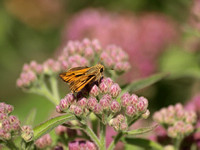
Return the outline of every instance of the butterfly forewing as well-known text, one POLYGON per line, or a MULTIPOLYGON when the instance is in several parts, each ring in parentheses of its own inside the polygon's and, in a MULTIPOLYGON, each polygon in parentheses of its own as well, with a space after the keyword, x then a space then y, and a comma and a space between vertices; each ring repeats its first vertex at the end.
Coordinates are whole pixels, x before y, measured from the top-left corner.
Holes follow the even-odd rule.
POLYGON ((78 92, 82 90, 87 84, 94 82, 101 79, 101 74, 99 66, 102 67, 104 66, 99 64, 98 64, 92 67, 77 67, 70 69, 66 72, 60 74, 60 76, 65 82, 69 83, 71 91, 74 92, 78 92))

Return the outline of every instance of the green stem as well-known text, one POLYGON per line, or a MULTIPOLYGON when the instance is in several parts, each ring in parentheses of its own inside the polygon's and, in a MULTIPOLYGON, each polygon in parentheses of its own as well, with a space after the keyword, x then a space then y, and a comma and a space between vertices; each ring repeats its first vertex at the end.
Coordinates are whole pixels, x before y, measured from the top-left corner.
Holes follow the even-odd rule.
POLYGON ((101 145, 100 150, 105 150, 106 148, 106 125, 104 125, 101 121, 100 124, 100 141, 101 145))
POLYGON ((46 85, 44 84, 46 83, 42 83, 39 88, 33 87, 35 88, 30 88, 32 89, 28 90, 28 92, 38 94, 44 96, 54 104, 57 105, 58 104, 58 100, 54 98, 54 97, 48 89, 46 85))
POLYGON ((120 131, 115 137, 114 139, 110 144, 107 150, 113 150, 115 146, 121 138, 123 135, 122 131, 121 133, 120 131))
POLYGON ((46 85, 44 84, 42 84, 40 91, 41 95, 43 95, 48 99, 54 104, 57 105, 59 102, 51 93, 48 89, 46 85))
POLYGON ((55 76, 52 76, 50 79, 51 88, 53 95, 57 102, 58 104, 60 100, 59 91, 58 93, 58 88, 57 81, 55 76))
POLYGON ((180 139, 175 139, 175 150, 179 150, 180 149, 181 141, 182 143, 182 138, 178 138, 180 139))
POLYGON ((83 128, 88 135, 90 136, 91 140, 93 140, 99 149, 101 146, 101 144, 97 136, 96 135, 88 125, 83 125, 83 128))
POLYGON ((19 150, 19 148, 17 148, 15 144, 14 144, 12 140, 8 140, 10 141, 6 141, 6 145, 9 149, 14 150, 19 150))

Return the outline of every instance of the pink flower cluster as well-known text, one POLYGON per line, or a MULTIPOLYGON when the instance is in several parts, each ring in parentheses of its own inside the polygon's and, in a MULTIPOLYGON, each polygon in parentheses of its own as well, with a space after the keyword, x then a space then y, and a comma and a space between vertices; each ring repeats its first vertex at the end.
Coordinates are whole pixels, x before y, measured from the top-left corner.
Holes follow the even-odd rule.
POLYGON ((104 11, 100 11, 91 9, 87 9, 75 15, 68 24, 67 24, 63 34, 63 39, 64 43, 68 40, 80 40, 86 37, 91 38, 97 38, 101 42, 104 47, 111 43, 118 45, 124 49, 128 53, 131 58, 132 71, 134 71, 134 76, 132 73, 130 77, 135 77, 146 76, 154 72, 155 72, 157 59, 164 50, 165 47, 177 39, 177 31, 174 24, 170 19, 165 16, 156 13, 152 14, 148 13, 148 14, 137 17, 134 15, 124 15, 112 14, 104 11))
POLYGON ((13 106, 3 103, 0 103, 0 139, 6 140, 10 140, 12 136, 19 133, 20 131, 20 123, 19 119, 15 116, 9 114, 13 111, 13 108, 14 110, 13 106))
POLYGON ((105 49, 101 47, 100 43, 96 40, 91 40, 85 39, 81 42, 77 41, 69 41, 67 45, 63 50, 56 60, 50 59, 46 60, 43 64, 39 64, 35 61, 31 61, 31 63, 29 64, 25 64, 23 67, 22 72, 19 78, 16 83, 18 87, 26 89, 32 87, 30 86, 34 86, 37 87, 40 82, 38 81, 44 78, 43 74, 50 76, 54 74, 57 74, 62 71, 66 71, 66 70, 74 67, 87 66, 91 66, 96 64, 96 63, 101 61, 105 67, 109 69, 113 69, 118 72, 125 72, 130 68, 130 64, 128 62, 128 55, 120 48, 114 45, 106 47, 105 49))
POLYGON ((167 129, 167 135, 172 138, 182 138, 190 134, 194 131, 194 125, 195 125, 197 121, 197 117, 195 112, 193 111, 188 111, 184 110, 183 106, 179 103, 174 106, 170 105, 169 107, 165 108, 163 108, 159 111, 154 113, 153 117, 154 121, 155 121, 162 125, 167 129))
POLYGON ((60 104, 56 106, 56 110, 60 113, 65 112, 70 112, 80 117, 85 117, 91 112, 92 112, 101 118, 101 121, 105 123, 109 123, 115 130, 126 130, 128 127, 128 122, 132 119, 136 117, 140 117, 147 118, 149 114, 149 110, 147 110, 148 105, 148 101, 147 99, 143 97, 139 97, 139 99, 135 94, 131 95, 128 93, 123 94, 121 98, 119 96, 120 92, 121 94, 121 89, 118 84, 113 82, 110 78, 103 78, 99 86, 94 85, 91 89, 89 93, 90 97, 88 98, 83 97, 79 98, 76 98, 72 93, 68 94, 62 99, 61 98, 60 104), (104 119, 107 118, 111 118, 107 120, 104 119), (147 117, 143 117, 144 114, 147 117), (107 117, 104 116, 106 115, 107 117))
POLYGON ((200 1, 198 0, 194 0, 193 3, 191 10, 190 22, 192 26, 199 30, 200 30, 200 20, 199 22, 200 16, 200 1))
POLYGON ((69 150, 97 150, 97 149, 96 145, 92 142, 88 141, 72 141, 74 142, 70 142, 68 145, 69 150))
POLYGON ((110 68, 115 69, 115 71, 123 72, 127 71, 130 67, 130 65, 128 62, 128 56, 121 48, 114 45, 110 45, 104 48, 101 46, 98 40, 94 40, 84 39, 83 40, 82 42, 74 41, 69 41, 67 45, 57 60, 61 61, 62 66, 63 70, 67 68, 65 67, 71 64, 70 68, 71 67, 84 66, 90 65, 94 65, 94 63, 101 62, 105 65, 106 68, 110 68))
POLYGON ((77 134, 77 130, 71 129, 66 127, 62 125, 60 125, 55 128, 55 133, 60 136, 61 135, 67 134, 68 137, 71 138, 76 136, 77 134))
POLYGON ((200 112, 199 107, 200 109, 200 95, 199 94, 195 96, 185 105, 185 109, 191 111, 195 111, 197 113, 198 117, 200 116, 200 112))
POLYGON ((37 140, 35 142, 36 147, 40 149, 43 149, 48 147, 51 146, 52 142, 52 139, 49 134, 46 134, 44 135, 37 140))

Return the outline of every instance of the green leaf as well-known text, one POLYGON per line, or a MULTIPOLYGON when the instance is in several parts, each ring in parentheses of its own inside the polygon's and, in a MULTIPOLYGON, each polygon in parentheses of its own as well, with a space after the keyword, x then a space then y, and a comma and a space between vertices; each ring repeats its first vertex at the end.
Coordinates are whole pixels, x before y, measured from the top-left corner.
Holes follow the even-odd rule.
POLYGON ((137 135, 142 134, 149 132, 153 130, 157 127, 157 125, 153 125, 155 126, 141 128, 134 130, 123 132, 123 133, 128 135, 129 137, 129 135, 131 136, 135 135, 133 136, 137 135))
POLYGON ((33 125, 35 118, 37 110, 36 109, 32 109, 26 117, 24 121, 24 125, 33 125))
POLYGON ((186 50, 181 49, 178 47, 173 47, 168 50, 167 50, 161 59, 160 66, 160 70, 164 72, 170 72, 170 78, 173 78, 188 77, 200 78, 200 74, 199 59, 199 55, 192 53, 186 50))
POLYGON ((123 141, 128 144, 141 147, 146 149, 147 150, 153 149, 154 150, 163 150, 163 147, 158 143, 147 139, 139 138, 124 138, 123 141))
POLYGON ((67 114, 63 115, 52 118, 45 122, 37 126, 33 129, 34 131, 34 140, 36 140, 42 136, 43 135, 49 132, 57 126, 71 120, 74 120, 75 118, 75 116, 70 114, 67 114))
POLYGON ((126 89, 122 89, 125 91, 134 92, 144 88, 153 84, 161 80, 167 76, 169 74, 167 73, 158 73, 160 74, 156 74, 151 76, 147 78, 136 81, 135 81, 127 86, 127 87, 124 88, 126 89))

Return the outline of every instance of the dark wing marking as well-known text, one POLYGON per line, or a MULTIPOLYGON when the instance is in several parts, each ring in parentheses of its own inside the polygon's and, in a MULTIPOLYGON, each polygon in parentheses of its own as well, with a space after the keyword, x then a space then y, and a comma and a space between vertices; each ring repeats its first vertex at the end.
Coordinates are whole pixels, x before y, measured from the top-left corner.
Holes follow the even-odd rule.
POLYGON ((96 78, 95 75, 84 75, 86 76, 82 76, 78 78, 78 79, 71 83, 70 84, 70 89, 75 92, 79 92, 81 90, 89 83, 95 81, 96 78))
POLYGON ((77 68, 73 68, 66 72, 59 74, 59 75, 61 78, 62 79, 66 82, 69 83, 71 82, 76 78, 86 74, 88 72, 89 68, 87 67, 88 68, 84 67, 75 67, 77 68), (84 69, 81 69, 82 68, 84 69))

